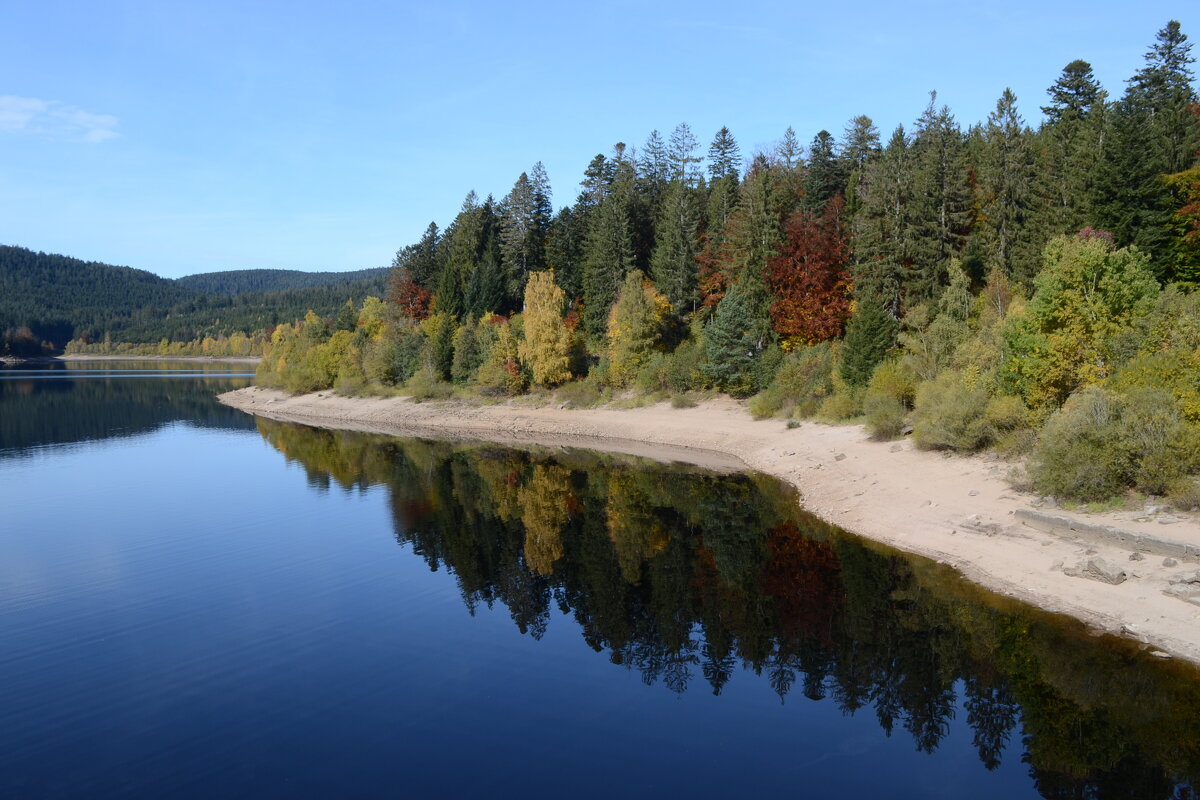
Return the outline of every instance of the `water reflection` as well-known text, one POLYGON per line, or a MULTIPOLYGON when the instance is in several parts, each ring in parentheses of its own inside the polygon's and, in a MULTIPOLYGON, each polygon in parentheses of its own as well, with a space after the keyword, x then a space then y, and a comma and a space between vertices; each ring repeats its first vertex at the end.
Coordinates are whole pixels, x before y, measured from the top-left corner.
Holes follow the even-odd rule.
POLYGON ((258 420, 261 436, 304 470, 315 488, 389 486, 396 538, 435 569, 453 572, 468 612, 502 605, 520 631, 540 639, 557 608, 574 619, 585 642, 612 661, 675 693, 704 689, 716 694, 748 673, 767 681, 783 702, 802 697, 833 703, 846 714, 873 713, 886 733, 903 732, 923 752, 935 752, 956 712, 965 713, 979 758, 991 770, 1005 758, 1021 758, 1045 798, 1193 798, 1193 777, 1200 773, 1200 684, 1190 667, 1154 662, 1119 642, 1094 640, 1074 624, 980 592, 936 565, 858 540, 800 511, 778 482, 758 476, 714 474, 574 451, 531 452, 332 432, 258 420))
POLYGON ((249 385, 253 376, 244 364, 113 362, 98 366, 85 362, 60 362, 41 366, 0 369, 0 459, 27 456, 33 447, 142 435, 169 424, 183 421, 204 427, 242 430, 253 426, 244 414, 215 402, 214 393, 249 385))

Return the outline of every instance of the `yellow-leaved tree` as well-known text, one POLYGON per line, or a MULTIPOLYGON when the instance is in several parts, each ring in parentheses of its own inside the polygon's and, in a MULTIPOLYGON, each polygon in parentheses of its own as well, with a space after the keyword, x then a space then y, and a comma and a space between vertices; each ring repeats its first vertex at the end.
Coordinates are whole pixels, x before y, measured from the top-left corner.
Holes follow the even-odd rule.
POLYGON ((569 358, 570 333, 564 325, 565 293, 556 283, 553 270, 532 272, 525 287, 523 316, 525 337, 519 347, 520 358, 530 371, 533 383, 543 386, 552 386, 570 379, 569 358))
POLYGON ((660 330, 665 316, 671 309, 669 302, 639 270, 633 270, 627 275, 609 315, 607 333, 607 354, 609 362, 609 378, 614 386, 623 386, 629 383, 650 358, 660 339, 660 330))

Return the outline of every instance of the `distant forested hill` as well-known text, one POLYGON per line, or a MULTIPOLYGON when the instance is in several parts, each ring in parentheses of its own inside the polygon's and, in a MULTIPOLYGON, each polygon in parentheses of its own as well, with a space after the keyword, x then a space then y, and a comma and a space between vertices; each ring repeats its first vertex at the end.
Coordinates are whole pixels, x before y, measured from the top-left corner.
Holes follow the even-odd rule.
POLYGON ((180 278, 176 283, 199 292, 227 295, 235 295, 253 292, 271 292, 327 286, 373 280, 386 275, 388 269, 383 267, 349 272, 310 272, 276 269, 237 270, 191 275, 180 278))
POLYGON ((49 342, 57 351, 73 338, 134 342, 183 341, 241 331, 249 333, 302 317, 309 308, 324 316, 332 316, 349 299, 359 302, 367 295, 382 296, 386 290, 387 270, 383 268, 343 273, 310 273, 286 270, 249 270, 195 275, 177 280, 162 278, 146 271, 88 261, 11 246, 0 247, 0 352, 31 353, 40 342, 49 342))

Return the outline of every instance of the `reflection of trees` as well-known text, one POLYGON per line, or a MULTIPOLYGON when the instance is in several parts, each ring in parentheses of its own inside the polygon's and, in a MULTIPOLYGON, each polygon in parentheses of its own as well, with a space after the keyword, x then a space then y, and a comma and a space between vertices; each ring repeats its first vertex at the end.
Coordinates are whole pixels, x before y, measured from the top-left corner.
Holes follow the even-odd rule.
POLYGON ((936 750, 960 706, 983 765, 995 769, 1009 743, 1020 741, 1039 789, 1049 797, 1167 797, 1200 763, 1200 688, 1193 672, 1147 661, 1125 649, 1099 645, 1070 624, 1022 609, 1004 607, 927 562, 868 545, 795 510, 794 501, 773 482, 749 475, 717 476, 693 470, 656 468, 630 459, 566 452, 543 454, 313 430, 261 420, 263 437, 315 474, 344 486, 389 485, 397 538, 435 569, 450 569, 470 610, 502 603, 520 630, 539 638, 550 622, 552 606, 573 618, 588 645, 653 683, 681 693, 702 678, 716 694, 744 668, 764 676, 783 701, 797 688, 809 699, 827 698, 849 714, 869 707, 887 732, 902 728, 922 751, 936 750))
POLYGON ((165 425, 180 421, 208 428, 248 429, 254 423, 242 412, 219 404, 215 399, 216 393, 248 385, 247 378, 221 380, 216 372, 213 378, 152 377, 132 379, 93 377, 74 379, 63 378, 73 370, 45 370, 56 377, 26 379, 11 377, 0 381, 0 458, 23 455, 34 446, 68 444, 83 441, 128 437, 149 433, 165 425))

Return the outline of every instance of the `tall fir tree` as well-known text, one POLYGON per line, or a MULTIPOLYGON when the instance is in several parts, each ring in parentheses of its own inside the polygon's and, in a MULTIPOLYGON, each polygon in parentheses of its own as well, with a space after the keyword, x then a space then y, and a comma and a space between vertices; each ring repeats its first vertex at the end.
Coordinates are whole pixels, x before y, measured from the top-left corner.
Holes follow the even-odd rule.
POLYGON ((1006 88, 988 118, 983 133, 983 151, 980 169, 980 203, 983 231, 994 264, 1015 280, 1022 282, 1030 282, 1038 270, 1038 247, 1030 239, 1031 229, 1029 225, 1034 208, 1033 182, 1034 162, 1028 139, 1028 132, 1016 106, 1016 96, 1006 88))
POLYGON ((925 302, 937 295, 950 259, 962 252, 970 227, 970 188, 968 182, 964 137, 949 108, 936 106, 936 93, 931 91, 929 104, 916 123, 911 151, 914 187, 912 212, 915 223, 913 242, 913 262, 906 280, 909 304, 925 302))
POLYGON ((662 204, 656 228, 656 239, 650 262, 650 273, 655 284, 678 312, 694 311, 697 302, 696 279, 697 268, 696 257, 699 251, 699 237, 700 215, 696 192, 679 181, 672 181, 662 204))
POLYGON ((863 184, 860 209, 853 222, 855 296, 861 300, 874 297, 896 319, 902 314, 907 276, 914 261, 913 173, 910 143, 901 125, 893 133, 886 148, 868 167, 863 184))
POLYGON ((844 185, 843 163, 838 156, 835 139, 828 131, 822 130, 816 134, 809 147, 807 165, 802 185, 803 189, 802 208, 813 213, 819 213, 833 196, 840 193, 844 185))
POLYGON ((708 152, 708 169, 710 177, 713 182, 730 175, 737 179, 740 175, 742 160, 738 144, 727 127, 723 126, 716 134, 708 152))
POLYGON ((624 169, 618 170, 607 194, 595 210, 590 221, 581 276, 585 328, 590 335, 597 337, 603 335, 607 321, 607 317, 618 287, 626 274, 636 266, 637 255, 635 251, 633 214, 635 198, 635 176, 631 165, 626 164, 624 169))

